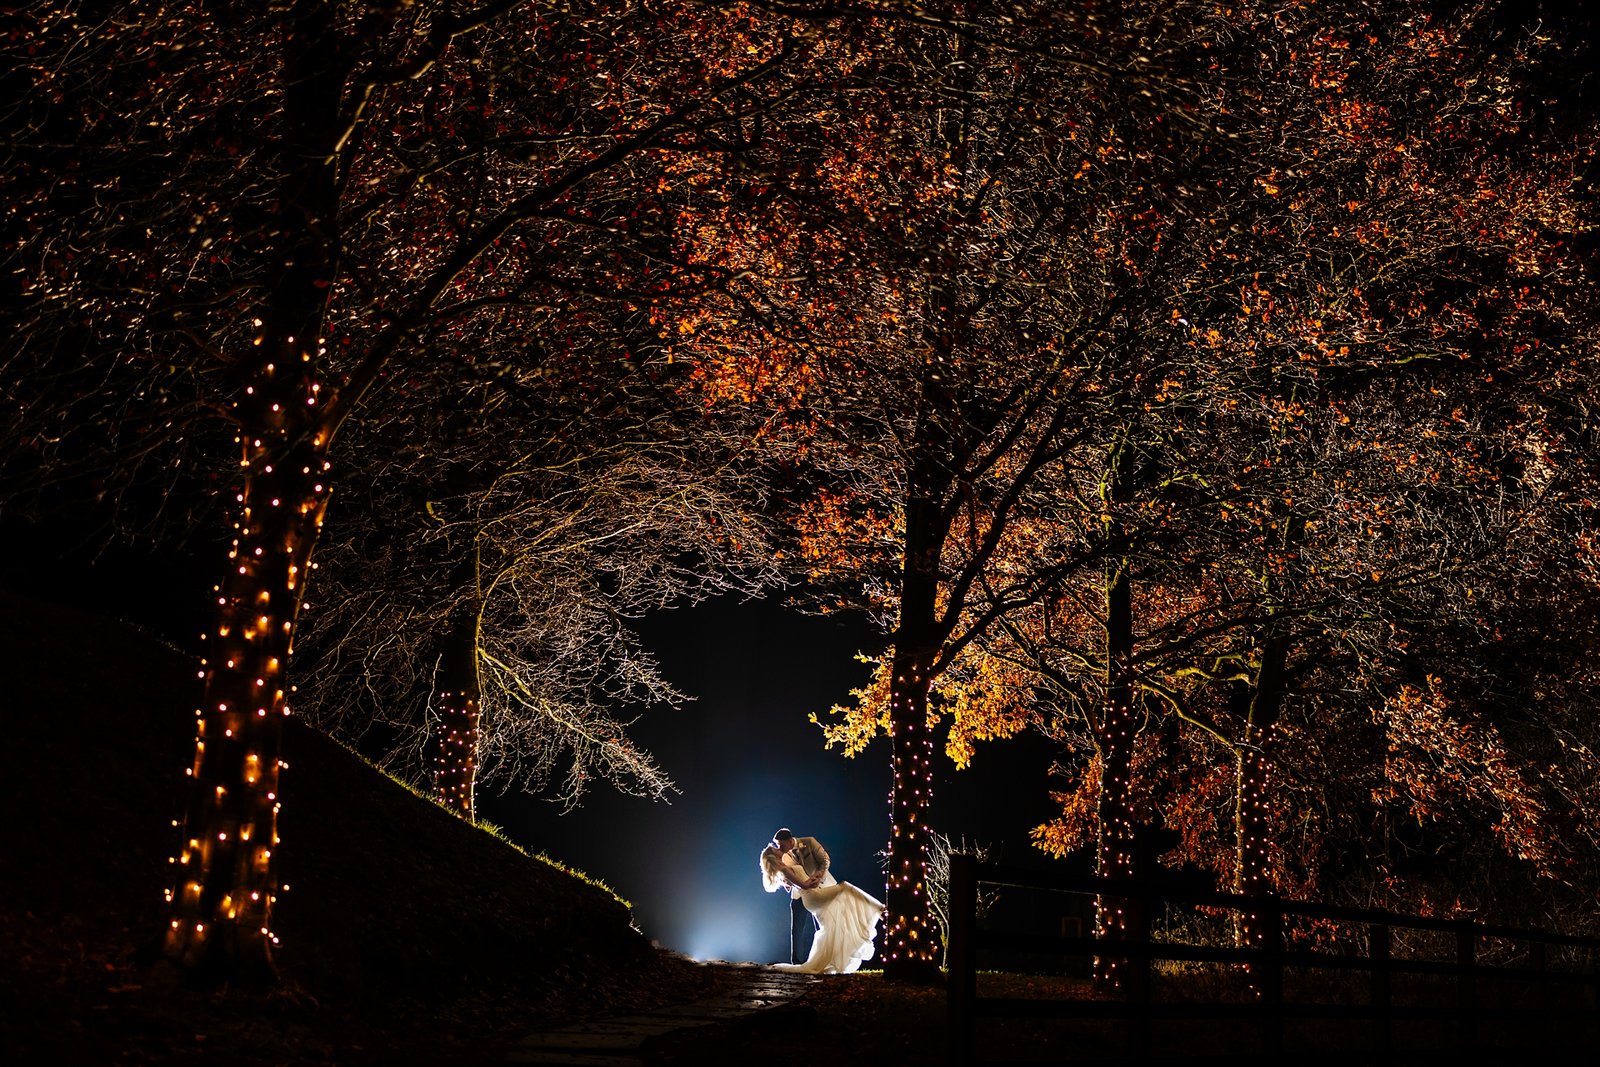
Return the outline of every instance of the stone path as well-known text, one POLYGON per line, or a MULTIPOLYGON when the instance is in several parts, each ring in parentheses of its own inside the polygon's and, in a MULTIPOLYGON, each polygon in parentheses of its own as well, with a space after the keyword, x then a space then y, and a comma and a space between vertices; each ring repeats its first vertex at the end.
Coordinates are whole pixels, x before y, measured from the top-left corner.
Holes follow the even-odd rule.
POLYGON ((799 998, 817 976, 779 972, 760 965, 729 965, 740 980, 732 989, 706 1000, 583 1022, 557 1029, 530 1034, 517 1042, 505 1062, 541 1064, 587 1065, 591 1067, 640 1067, 644 1062, 644 1044, 650 1039, 669 1032, 731 1021, 782 1008, 799 998))

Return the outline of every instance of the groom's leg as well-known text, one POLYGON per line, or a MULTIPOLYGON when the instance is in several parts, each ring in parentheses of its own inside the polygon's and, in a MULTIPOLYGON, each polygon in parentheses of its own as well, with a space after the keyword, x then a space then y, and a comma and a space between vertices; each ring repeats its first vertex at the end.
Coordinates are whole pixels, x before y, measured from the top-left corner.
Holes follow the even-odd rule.
POLYGON ((791 901, 791 928, 790 933, 791 963, 803 963, 809 954, 810 944, 810 936, 814 928, 812 917, 798 897, 793 897, 791 901))

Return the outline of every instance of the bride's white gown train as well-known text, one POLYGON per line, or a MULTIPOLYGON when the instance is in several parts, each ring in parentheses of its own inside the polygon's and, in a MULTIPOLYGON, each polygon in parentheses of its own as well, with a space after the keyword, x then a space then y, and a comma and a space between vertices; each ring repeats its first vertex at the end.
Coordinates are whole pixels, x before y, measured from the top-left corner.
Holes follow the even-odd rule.
POLYGON ((824 874, 823 884, 817 888, 800 892, 801 901, 819 924, 807 961, 799 964, 774 963, 776 969, 806 973, 852 973, 874 955, 874 940, 884 904, 849 882, 839 883, 829 874, 824 874))

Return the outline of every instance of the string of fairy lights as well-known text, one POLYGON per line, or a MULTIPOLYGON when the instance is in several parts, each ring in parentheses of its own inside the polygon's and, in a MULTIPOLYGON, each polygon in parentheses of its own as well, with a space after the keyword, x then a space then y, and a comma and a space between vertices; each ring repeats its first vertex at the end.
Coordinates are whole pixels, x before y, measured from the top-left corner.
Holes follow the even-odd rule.
MULTIPOLYGON (((245 398, 234 405, 240 426, 242 488, 234 498, 241 508, 223 582, 216 586, 218 621, 215 634, 201 634, 206 648, 198 673, 202 686, 193 759, 184 771, 191 785, 177 854, 168 859, 179 870, 164 894, 172 909, 167 941, 168 954, 192 962, 201 959, 222 937, 224 952, 244 956, 254 944, 264 963, 279 940, 271 925, 272 906, 286 885, 277 884, 272 860, 278 846, 279 774, 289 766, 280 756, 283 720, 291 714, 283 680, 311 551, 329 499, 326 449, 331 431, 315 418, 321 387, 310 370, 312 355, 290 335, 278 349, 297 365, 280 372, 277 362, 268 362, 244 388, 245 398)), ((266 341, 257 318, 255 346, 266 341)))
MULTIPOLYGON (((1135 822, 1130 796, 1133 739, 1135 728, 1132 701, 1120 694, 1107 701, 1099 738, 1102 761, 1102 780, 1097 813, 1101 824, 1097 863, 1100 877, 1128 879, 1134 875, 1133 845, 1135 822)), ((1126 935, 1129 928, 1127 901, 1103 895, 1096 903, 1096 933, 1100 938, 1119 939, 1126 935)), ((1122 987, 1123 979, 1119 965, 1123 962, 1114 956, 1096 957, 1094 962, 1096 979, 1114 989, 1122 987)), ((1122 688, 1113 686, 1111 691, 1116 695, 1122 688)))
MULTIPOLYGON (((1272 764, 1268 752, 1277 729, 1275 725, 1264 728, 1250 726, 1238 757, 1236 828, 1236 893, 1247 896, 1263 895, 1271 889, 1269 861, 1269 790, 1272 785, 1272 764)), ((1244 947, 1257 947, 1264 943, 1265 932, 1259 913, 1245 911, 1239 917, 1239 943, 1244 947)))
POLYGON ((890 800, 892 834, 891 855, 894 859, 887 877, 887 895, 892 921, 884 936, 885 966, 912 964, 937 965, 938 939, 929 919, 927 850, 930 832, 922 816, 931 800, 933 743, 926 721, 925 701, 930 678, 924 669, 913 666, 897 669, 895 691, 891 697, 892 782, 890 800))
POLYGON ((432 776, 434 795, 442 804, 470 821, 474 818, 475 804, 474 800, 477 744, 480 711, 478 700, 471 692, 442 691, 438 694, 439 722, 436 732, 436 751, 432 776))

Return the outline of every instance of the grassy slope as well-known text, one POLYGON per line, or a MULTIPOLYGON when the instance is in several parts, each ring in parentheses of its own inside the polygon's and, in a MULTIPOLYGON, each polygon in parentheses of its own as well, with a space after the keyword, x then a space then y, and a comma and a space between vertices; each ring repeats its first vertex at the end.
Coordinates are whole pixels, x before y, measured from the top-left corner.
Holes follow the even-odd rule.
POLYGON ((195 666, 180 652, 125 625, 0 593, 0 655, 5 731, 0 764, 0 1053, 15 1062, 209 1062, 266 1063, 465 1062, 490 1058, 505 1037, 569 1015, 649 1004, 666 988, 677 999, 718 979, 703 968, 651 947, 615 896, 456 819, 398 785, 323 736, 291 720, 285 744, 282 874, 291 887, 276 912, 284 988, 270 996, 228 990, 204 995, 173 987, 152 970, 186 763, 191 753, 195 666))

